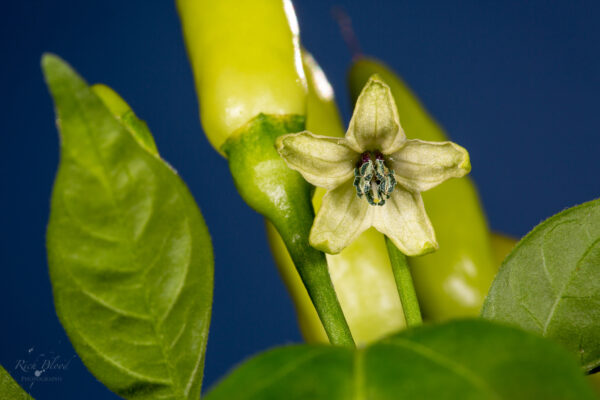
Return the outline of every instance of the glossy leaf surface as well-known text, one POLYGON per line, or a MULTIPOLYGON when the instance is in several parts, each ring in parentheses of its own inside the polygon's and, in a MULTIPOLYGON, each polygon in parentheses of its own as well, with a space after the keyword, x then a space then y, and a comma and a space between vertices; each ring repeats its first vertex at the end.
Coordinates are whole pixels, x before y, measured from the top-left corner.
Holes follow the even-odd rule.
POLYGON ((439 325, 424 326, 406 331, 359 350, 328 346, 302 345, 279 348, 262 354, 246 362, 222 381, 205 398, 209 400, 288 399, 334 400, 341 399, 369 400, 430 399, 593 399, 594 395, 581 372, 575 359, 559 346, 542 338, 517 329, 482 320, 461 320, 439 325))
POLYGON ((61 158, 52 196, 51 213, 47 234, 47 245, 50 274, 57 313, 76 350, 90 371, 107 386, 122 397, 140 399, 197 399, 200 393, 212 298, 213 274, 213 258, 210 238, 202 216, 191 194, 173 169, 152 152, 143 147, 88 86, 66 63, 55 56, 46 55, 42 62, 45 77, 55 102, 58 126, 61 136, 61 158))
POLYGON ((511 323, 559 342, 576 354, 584 368, 589 371, 600 365, 600 200, 595 200, 559 213, 540 224, 521 240, 505 260, 494 282, 484 305, 482 315, 487 318, 511 323))

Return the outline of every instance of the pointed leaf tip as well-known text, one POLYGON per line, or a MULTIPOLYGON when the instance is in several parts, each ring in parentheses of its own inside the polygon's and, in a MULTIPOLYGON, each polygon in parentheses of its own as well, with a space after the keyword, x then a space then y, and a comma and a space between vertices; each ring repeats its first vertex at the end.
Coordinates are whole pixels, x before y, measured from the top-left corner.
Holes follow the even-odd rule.
POLYGON ((70 68, 66 62, 61 58, 55 54, 46 52, 42 54, 41 60, 41 64, 42 70, 47 80, 50 74, 51 75, 57 68, 64 67, 70 68))
POLYGON ((213 258, 209 234, 200 211, 185 184, 167 164, 144 149, 136 134, 145 134, 149 144, 152 139, 147 127, 130 111, 117 119, 77 72, 57 56, 48 54, 42 57, 42 67, 54 101, 61 140, 61 159, 54 186, 47 235, 48 262, 57 314, 79 356, 92 373, 112 391, 127 399, 199 399, 212 300, 213 258))
POLYGON ((42 55, 41 60, 41 65, 43 69, 47 69, 48 65, 61 59, 56 55, 52 53, 46 52, 45 51, 42 55))

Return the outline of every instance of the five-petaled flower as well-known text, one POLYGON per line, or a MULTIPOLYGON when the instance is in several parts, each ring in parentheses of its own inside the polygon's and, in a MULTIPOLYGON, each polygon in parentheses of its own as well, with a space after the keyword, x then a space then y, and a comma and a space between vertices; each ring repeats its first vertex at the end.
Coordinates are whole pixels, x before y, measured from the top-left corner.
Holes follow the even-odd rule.
POLYGON ((327 189, 320 209, 314 221, 309 237, 310 245, 331 254, 338 253, 371 226, 390 238, 394 245, 405 254, 411 256, 423 254, 438 248, 434 231, 424 208, 421 193, 452 177, 462 177, 470 171, 469 155, 465 149, 451 142, 430 142, 407 139, 400 124, 397 109, 389 87, 376 76, 372 76, 360 94, 345 138, 337 138, 318 136, 306 131, 279 137, 276 143, 278 151, 290 168, 298 171, 311 184, 327 189))

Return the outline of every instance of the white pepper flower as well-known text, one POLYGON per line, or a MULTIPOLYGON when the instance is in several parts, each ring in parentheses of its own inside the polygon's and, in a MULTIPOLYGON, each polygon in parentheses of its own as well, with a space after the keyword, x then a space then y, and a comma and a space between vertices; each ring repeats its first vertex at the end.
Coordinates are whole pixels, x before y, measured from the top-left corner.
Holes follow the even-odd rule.
POLYGON ((289 167, 299 172, 311 184, 327 189, 320 209, 314 221, 309 238, 310 244, 316 248, 331 254, 338 253, 371 226, 390 238, 399 250, 410 256, 423 254, 438 248, 434 230, 424 208, 421 193, 452 177, 462 177, 470 171, 469 155, 465 149, 451 142, 430 142, 407 139, 400 124, 396 106, 390 88, 378 77, 373 75, 363 89, 359 97, 345 138, 317 136, 307 131, 282 136, 277 139, 277 150, 289 167))

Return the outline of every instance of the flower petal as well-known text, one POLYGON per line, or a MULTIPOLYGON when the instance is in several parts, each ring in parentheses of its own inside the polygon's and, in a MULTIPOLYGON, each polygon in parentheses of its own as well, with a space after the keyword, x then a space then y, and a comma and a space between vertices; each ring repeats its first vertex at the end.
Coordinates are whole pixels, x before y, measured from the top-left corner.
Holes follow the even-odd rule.
POLYGON ((374 207, 369 206, 366 200, 357 196, 356 191, 350 181, 348 184, 344 184, 333 190, 327 192, 323 198, 321 207, 318 212, 310 232, 309 241, 312 246, 320 250, 330 254, 337 254, 347 246, 363 232, 371 226, 372 215, 374 207))
POLYGON ((346 145, 345 138, 333 138, 315 135, 308 131, 304 131, 299 133, 280 136, 276 141, 277 150, 289 167, 301 173, 304 178, 313 185, 328 189, 332 189, 349 180, 353 177, 353 172, 359 155, 346 145))
POLYGON ((468 152, 462 147, 451 142, 428 142, 417 140, 407 140, 402 148, 387 157, 394 172, 397 182, 409 190, 421 192, 432 188, 452 177, 461 177, 467 174, 471 169, 468 152))
POLYGON ((386 202, 384 206, 375 208, 375 212, 373 218, 373 226, 380 232, 388 236, 397 248, 405 254, 409 256, 414 256, 424 254, 434 250, 438 247, 433 228, 431 223, 425 211, 424 205, 420 194, 407 191, 397 185, 390 197, 386 202))
POLYGON ((352 118, 346 136, 347 141, 356 151, 361 152, 368 150, 378 150, 385 154, 392 153, 398 149, 406 139, 404 132, 401 127, 395 103, 390 88, 375 74, 369 80, 358 97, 352 118))

